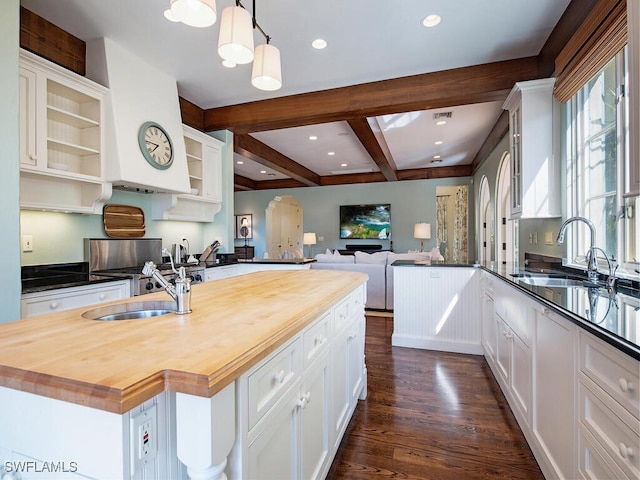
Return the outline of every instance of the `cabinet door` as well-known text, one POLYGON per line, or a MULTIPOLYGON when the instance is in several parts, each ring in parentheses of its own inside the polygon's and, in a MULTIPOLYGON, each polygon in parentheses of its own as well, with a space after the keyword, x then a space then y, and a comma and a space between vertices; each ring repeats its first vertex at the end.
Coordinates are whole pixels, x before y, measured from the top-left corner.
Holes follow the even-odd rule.
POLYGON ((574 325, 541 307, 536 307, 535 312, 534 396, 533 431, 549 461, 555 478, 574 478, 575 436, 576 429, 575 420, 575 361, 574 357, 575 345, 574 325))
POLYGON ((522 157, 521 153, 522 149, 521 126, 521 110, 517 106, 510 114, 511 151, 511 161, 510 165, 511 171, 511 218, 518 218, 522 212, 522 157))
POLYGON ((332 384, 333 390, 332 397, 331 420, 332 438, 333 446, 337 448, 348 421, 349 408, 350 404, 349 373, 349 352, 348 337, 351 333, 349 327, 337 335, 334 341, 334 348, 332 357, 333 363, 333 380, 332 384))
POLYGON ((280 404, 274 412, 265 417, 266 422, 261 426, 259 431, 249 445, 248 450, 248 471, 245 478, 258 480, 263 479, 267 480, 274 479, 297 479, 299 469, 298 460, 298 416, 299 412, 298 399, 297 395, 290 395, 288 399, 280 404))
POLYGON ((512 339, 511 388, 512 394, 516 404, 516 408, 520 410, 521 416, 529 426, 530 420, 531 402, 532 370, 530 349, 517 334, 513 334, 512 339))
POLYGON ((220 202, 222 201, 222 157, 221 148, 217 145, 204 144, 203 147, 203 168, 202 195, 205 198, 220 202))
POLYGON ((312 480, 320 478, 329 456, 330 437, 329 414, 329 385, 330 377, 329 358, 326 354, 315 366, 305 372, 305 380, 302 387, 299 399, 300 411, 300 422, 301 480, 312 480))
POLYGON ((19 74, 19 116, 20 164, 23 165, 35 166, 37 162, 36 125, 36 73, 20 67, 19 74))
POLYGON ((506 387, 510 386, 511 360, 511 340, 513 333, 506 323, 496 314, 495 321, 497 331, 496 354, 496 365, 506 387))
POLYGON ((491 363, 495 362, 496 355, 497 327, 495 317, 494 299, 492 297, 485 293, 482 300, 482 322, 483 328, 482 341, 485 353, 485 357, 490 360, 491 363))
POLYGON ((350 407, 353 408, 359 397, 364 384, 364 358, 363 354, 364 350, 364 339, 365 335, 364 328, 364 318, 358 318, 350 328, 348 337, 349 377, 350 407))

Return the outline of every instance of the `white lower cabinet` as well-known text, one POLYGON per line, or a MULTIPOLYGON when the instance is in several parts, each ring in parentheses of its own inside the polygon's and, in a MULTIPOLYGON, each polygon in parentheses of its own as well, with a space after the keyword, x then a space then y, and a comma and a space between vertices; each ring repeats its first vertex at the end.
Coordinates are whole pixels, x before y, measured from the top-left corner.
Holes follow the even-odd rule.
POLYGON ((364 354, 364 287, 359 287, 343 301, 322 315, 297 336, 237 380, 237 418, 236 441, 229 458, 228 475, 230 479, 288 479, 314 480, 325 477, 359 398, 366 394, 364 354))
POLYGON ((129 280, 117 281, 84 286, 64 288, 46 291, 23 294, 21 298, 21 317, 24 318, 77 308, 111 301, 130 297, 130 284, 129 280))
POLYGON ((589 437, 590 441, 581 445, 578 467, 580 478, 594 478, 594 457, 599 470, 615 473, 607 478, 640 478, 640 411, 638 387, 640 380, 640 363, 621 354, 600 340, 581 332, 579 350, 580 357, 578 379, 578 420, 579 440, 589 437))
POLYGON ((486 358, 546 478, 595 480, 610 479, 640 479, 640 363, 504 281, 494 282, 489 289, 483 281, 483 346, 486 358))
POLYGON ((534 405, 533 434, 539 447, 544 454, 544 463, 538 459, 544 474, 551 477, 571 479, 575 478, 575 379, 575 325, 556 314, 541 306, 533 306, 536 319, 535 325, 534 386, 535 394, 534 405))
POLYGON ((212 267, 205 269, 205 282, 226 278, 232 277, 238 275, 238 265, 225 265, 224 266, 212 267))

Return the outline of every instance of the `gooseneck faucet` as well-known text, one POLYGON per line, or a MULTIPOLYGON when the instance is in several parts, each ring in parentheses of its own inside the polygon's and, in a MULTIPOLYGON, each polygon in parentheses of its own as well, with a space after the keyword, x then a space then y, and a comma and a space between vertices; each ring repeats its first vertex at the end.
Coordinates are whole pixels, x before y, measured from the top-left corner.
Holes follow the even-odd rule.
POLYGON ((142 271, 146 275, 150 275, 163 286, 165 290, 176 302, 176 314, 181 315, 191 313, 191 280, 186 277, 186 271, 184 267, 181 267, 176 271, 172 256, 166 249, 162 252, 170 257, 171 265, 173 272, 179 275, 175 281, 175 285, 171 285, 162 275, 158 270, 153 261, 146 261, 142 271))
POLYGON ((587 273, 590 281, 597 282, 598 278, 597 247, 596 246, 596 232, 594 224, 587 218, 580 216, 575 216, 568 219, 561 225, 557 238, 557 243, 562 244, 564 241, 565 230, 569 224, 576 221, 580 221, 586 223, 590 230, 590 247, 587 256, 587 273))

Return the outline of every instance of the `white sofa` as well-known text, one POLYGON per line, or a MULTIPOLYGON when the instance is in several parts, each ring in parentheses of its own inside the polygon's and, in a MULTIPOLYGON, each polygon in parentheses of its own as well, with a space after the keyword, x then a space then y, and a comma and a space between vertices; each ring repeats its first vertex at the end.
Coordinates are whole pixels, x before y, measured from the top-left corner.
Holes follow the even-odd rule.
POLYGON ((430 260, 430 253, 409 253, 399 254, 391 252, 378 252, 370 254, 363 252, 357 251, 352 255, 340 255, 337 251, 333 253, 318 254, 313 258, 317 261, 311 264, 311 269, 327 269, 349 271, 355 271, 367 274, 369 278, 367 282, 367 295, 366 308, 378 310, 393 310, 393 268, 391 264, 397 260, 430 260))

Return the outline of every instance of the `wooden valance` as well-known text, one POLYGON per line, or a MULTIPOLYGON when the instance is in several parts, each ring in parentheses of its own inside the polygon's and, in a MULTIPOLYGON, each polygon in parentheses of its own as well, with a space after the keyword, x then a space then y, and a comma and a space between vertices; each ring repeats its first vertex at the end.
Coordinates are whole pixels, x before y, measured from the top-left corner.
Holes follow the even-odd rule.
POLYGON ((554 90, 554 97, 561 102, 566 102, 615 56, 627 44, 627 15, 626 0, 600 0, 574 34, 556 58, 554 74, 557 78, 554 90))

